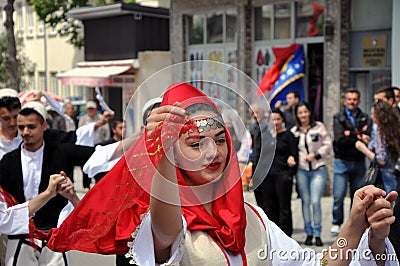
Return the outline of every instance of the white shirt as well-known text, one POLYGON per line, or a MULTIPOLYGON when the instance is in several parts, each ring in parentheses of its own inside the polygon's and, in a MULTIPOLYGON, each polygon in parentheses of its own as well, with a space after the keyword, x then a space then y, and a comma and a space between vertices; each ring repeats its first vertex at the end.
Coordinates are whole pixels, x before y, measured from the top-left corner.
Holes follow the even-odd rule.
POLYGON ((120 141, 104 146, 97 145, 95 151, 89 159, 84 165, 83 170, 88 176, 90 178, 94 177, 97 173, 106 172, 110 171, 119 160, 122 156, 123 152, 118 156, 112 160, 110 160, 112 156, 116 150, 120 142, 120 141))
POLYGON ((41 180, 43 158, 44 142, 42 146, 36 152, 32 152, 25 150, 22 146, 21 151, 21 156, 23 179, 23 185, 25 200, 29 200, 37 196, 39 192, 39 187, 41 180))
MULTIPOLYGON (((13 206, 8 208, 6 203, 2 194, 0 194, 0 234, 12 235, 27 234, 29 233, 29 213, 28 200, 24 203, 13 206)), ((58 219, 57 228, 65 220, 75 207, 69 202, 61 211, 58 219)))
POLYGON ((21 142, 22 142, 22 138, 18 133, 17 135, 14 139, 10 140, 7 140, 0 138, 0 161, 5 154, 10 152, 13 150, 17 149, 21 142))
POLYGON ((98 130, 95 130, 95 122, 93 122, 79 127, 76 131, 77 140, 75 144, 78 145, 93 147, 95 146, 95 140, 99 133, 98 134, 98 130))
POLYGON ((29 215, 28 202, 20 204, 7 208, 7 205, 2 194, 0 194, 0 234, 12 235, 25 234, 29 232, 29 215))

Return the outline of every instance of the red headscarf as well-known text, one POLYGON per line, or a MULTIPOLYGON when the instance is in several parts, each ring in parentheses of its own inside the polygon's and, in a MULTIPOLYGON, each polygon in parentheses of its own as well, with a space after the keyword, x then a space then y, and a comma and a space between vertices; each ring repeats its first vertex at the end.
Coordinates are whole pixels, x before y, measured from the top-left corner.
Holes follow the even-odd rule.
MULTIPOLYGON (((149 139, 155 139, 156 130, 150 135, 148 140, 145 133, 138 139, 109 173, 89 191, 59 228, 53 229, 47 246, 54 251, 63 252, 71 250, 105 254, 120 254, 128 251, 127 242, 132 240, 131 235, 140 223, 143 215, 148 212, 150 205, 150 197, 151 181, 155 171, 152 161, 154 162, 154 154, 149 152, 149 144, 154 147, 161 142, 150 142, 149 139)), ((236 255, 241 253, 245 261, 244 247, 245 243, 245 231, 246 223, 242 188, 237 158, 231 142, 228 129, 226 131, 229 154, 226 169, 220 181, 215 182, 216 195, 221 195, 212 202, 212 215, 209 214, 194 195, 191 187, 187 185, 178 167, 177 173, 182 205, 182 212, 187 222, 188 230, 201 230, 209 234, 218 244, 236 255)), ((189 84, 180 83, 170 86, 164 96, 161 105, 172 105, 176 102, 180 102, 182 107, 185 108, 196 103, 202 103, 214 106, 218 110, 214 103, 203 93, 189 84)))

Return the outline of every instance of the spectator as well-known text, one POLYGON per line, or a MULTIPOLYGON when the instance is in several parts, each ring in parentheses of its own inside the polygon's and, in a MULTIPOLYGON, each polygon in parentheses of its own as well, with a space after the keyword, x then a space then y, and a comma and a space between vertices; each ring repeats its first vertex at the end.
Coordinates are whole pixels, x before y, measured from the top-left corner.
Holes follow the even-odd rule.
POLYGON ((266 113, 265 107, 259 103, 255 103, 251 105, 252 115, 255 122, 249 126, 249 130, 252 140, 252 155, 251 159, 252 165, 252 181, 255 188, 254 193, 256 200, 257 204, 260 208, 265 209, 265 205, 263 201, 263 196, 266 192, 263 191, 263 187, 261 184, 267 175, 267 171, 265 171, 265 168, 268 168, 268 162, 272 161, 272 157, 274 153, 270 151, 274 149, 270 147, 274 145, 274 143, 270 134, 270 127, 268 122, 268 118, 265 113, 266 113))
POLYGON ((337 235, 343 222, 344 214, 343 202, 347 192, 348 182, 350 185, 350 194, 352 199, 355 191, 363 185, 365 173, 365 158, 364 154, 357 150, 355 146, 356 141, 361 140, 368 142, 370 138, 372 127, 372 119, 358 107, 360 103, 360 94, 358 90, 354 89, 348 89, 345 93, 345 100, 344 98, 345 108, 334 116, 334 122, 333 126, 334 136, 334 141, 333 143, 335 156, 334 163, 334 176, 333 189, 334 199, 332 211, 332 222, 331 235, 337 235))
POLYGON ((394 173, 394 167, 400 155, 400 140, 399 119, 393 105, 383 101, 379 100, 373 104, 372 113, 372 120, 377 126, 377 130, 368 146, 363 142, 359 140, 355 143, 356 148, 364 154, 372 161, 377 160, 380 167, 384 189, 387 193, 397 190, 397 182, 394 173))
MULTIPOLYGON (((86 125, 92 122, 95 122, 101 119, 101 115, 97 113, 97 106, 96 102, 92 101, 88 101, 86 104, 86 111, 87 113, 79 119, 78 128, 84 125, 86 125)), ((105 124, 97 129, 98 133, 97 137, 95 138, 94 143, 95 145, 110 138, 110 128, 108 124, 105 124)))
POLYGON ((394 91, 392 87, 385 87, 381 88, 374 93, 374 100, 375 102, 379 100, 385 101, 389 103, 390 105, 394 105, 395 103, 395 96, 394 91))
POLYGON ((125 121, 124 121, 121 119, 115 119, 110 121, 110 126, 112 133, 112 137, 109 139, 105 141, 99 143, 97 144, 103 146, 120 141, 125 137, 125 132, 126 128, 125 121))
POLYGON ((305 102, 301 102, 295 106, 296 122, 296 126, 290 130, 298 140, 298 164, 297 177, 298 187, 302 204, 302 210, 304 222, 304 226, 307 237, 305 241, 305 245, 312 246, 312 240, 315 236, 315 245, 320 246, 324 245, 321 239, 322 225, 322 220, 321 199, 325 186, 327 178, 327 172, 326 168, 327 160, 327 156, 332 150, 332 141, 323 123, 318 121, 314 121, 309 104, 305 102), (312 217, 311 215, 312 208, 312 217))
POLYGON ((75 131, 76 129, 76 121, 74 117, 74 113, 75 109, 73 104, 71 103, 66 103, 64 107, 65 108, 64 113, 71 119, 67 119, 67 118, 62 116, 58 116, 54 119, 52 128, 57 130, 66 131, 64 132, 75 131))
POLYGON ((285 127, 290 130, 292 127, 296 125, 296 121, 295 110, 294 112, 295 106, 299 103, 300 99, 300 96, 298 92, 296 91, 291 91, 286 95, 286 99, 288 106, 288 108, 283 111, 285 122, 285 127))
MULTIPOLYGON (((99 121, 101 119, 101 115, 97 113, 97 105, 95 101, 88 101, 86 104, 86 114, 82 116, 79 120, 78 127, 79 128, 90 123, 99 121)), ((97 133, 95 138, 93 142, 94 146, 101 142, 108 140, 110 137, 110 129, 108 123, 106 124, 101 126, 97 129, 97 133)), ((82 179, 84 191, 87 192, 90 188, 91 180, 83 171, 82 176, 83 174, 82 179)), ((89 144, 88 144, 88 146, 93 146, 89 144)))
POLYGON ((400 108, 400 88, 394 86, 393 88, 392 86, 395 96, 395 103, 394 103, 397 108, 400 108))
POLYGON ((261 188, 264 207, 265 207, 264 212, 267 213, 270 220, 277 224, 286 235, 291 236, 293 231, 292 222, 291 201, 291 197, 293 186, 293 181, 292 177, 295 172, 294 166, 296 166, 297 158, 297 143, 292 133, 284 127, 284 121, 283 114, 278 108, 274 108, 271 110, 270 121, 274 124, 275 128, 271 130, 271 135, 276 138, 276 146, 275 155, 270 169, 266 177, 261 184, 259 188, 261 188))

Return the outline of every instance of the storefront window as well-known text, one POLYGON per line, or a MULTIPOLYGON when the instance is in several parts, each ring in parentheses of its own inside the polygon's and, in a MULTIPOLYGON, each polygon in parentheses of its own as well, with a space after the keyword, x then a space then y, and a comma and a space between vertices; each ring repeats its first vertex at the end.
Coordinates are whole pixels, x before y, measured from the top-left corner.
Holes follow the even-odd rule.
POLYGON ((323 35, 324 15, 324 10, 325 0, 304 0, 296 3, 296 37, 310 37, 321 36, 323 35))
POLYGON ((196 44, 203 44, 204 42, 204 16, 197 15, 193 15, 188 17, 189 31, 189 45, 196 44))
POLYGON ((291 10, 290 4, 276 4, 278 5, 274 5, 274 39, 286 39, 290 38, 291 14, 290 10, 291 10))
POLYGON ((223 41, 223 13, 221 12, 214 12, 216 13, 208 14, 207 17, 207 43, 222 43, 223 41))
POLYGON ((256 7, 254 11, 255 19, 255 40, 271 40, 271 26, 273 11, 273 5, 265 5, 261 7, 256 7))
POLYGON ((237 38, 237 14, 236 10, 228 10, 226 13, 226 42, 236 42, 237 38))

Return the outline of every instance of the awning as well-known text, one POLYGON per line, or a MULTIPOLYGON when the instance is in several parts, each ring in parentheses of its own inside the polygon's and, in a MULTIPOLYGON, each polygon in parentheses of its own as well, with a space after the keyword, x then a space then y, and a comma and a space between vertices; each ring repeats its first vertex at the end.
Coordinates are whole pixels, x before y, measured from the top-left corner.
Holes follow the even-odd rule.
POLYGON ((57 77, 61 80, 64 85, 71 85, 80 86, 97 87, 123 85, 124 81, 131 82, 134 80, 134 75, 139 66, 138 59, 129 59, 127 60, 101 61, 87 62, 82 62, 78 63, 77 67, 65 72, 57 74, 57 77))

